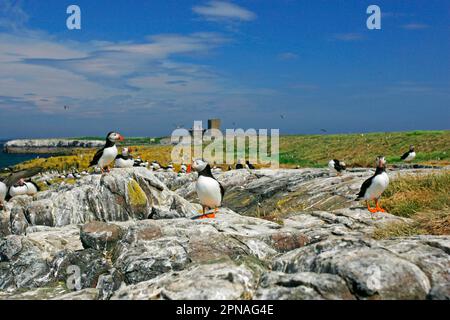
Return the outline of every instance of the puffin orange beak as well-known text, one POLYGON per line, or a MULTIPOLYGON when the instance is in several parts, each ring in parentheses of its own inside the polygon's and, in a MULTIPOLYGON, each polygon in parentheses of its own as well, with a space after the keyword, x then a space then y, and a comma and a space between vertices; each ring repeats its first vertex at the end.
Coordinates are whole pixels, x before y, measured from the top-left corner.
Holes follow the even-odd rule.
POLYGON ((121 135, 119 135, 119 141, 124 141, 124 137, 121 135))

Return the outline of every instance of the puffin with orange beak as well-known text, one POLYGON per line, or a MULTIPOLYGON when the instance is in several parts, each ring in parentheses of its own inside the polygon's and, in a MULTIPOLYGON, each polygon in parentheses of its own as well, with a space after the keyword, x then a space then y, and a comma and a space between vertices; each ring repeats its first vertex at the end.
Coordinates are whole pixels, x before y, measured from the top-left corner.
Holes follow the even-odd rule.
POLYGON ((133 149, 124 147, 122 150, 121 154, 117 155, 116 159, 115 160, 115 167, 120 168, 130 168, 134 166, 134 160, 130 154, 133 151, 131 150, 133 149))
POLYGON ((212 173, 210 165, 206 162, 197 158, 192 165, 192 169, 198 173, 198 178, 196 184, 196 189, 200 202, 202 206, 202 215, 194 218, 198 219, 211 218, 215 218, 215 215, 222 203, 225 191, 223 187, 215 178, 212 173), (214 209, 213 213, 205 212, 206 208, 207 210, 214 209))
POLYGON ((376 160, 377 167, 375 174, 364 182, 361 187, 360 191, 356 200, 365 200, 368 209, 371 213, 380 212, 385 212, 385 210, 380 207, 378 202, 382 194, 389 184, 389 177, 386 171, 386 161, 384 156, 378 156, 376 160), (369 201, 375 200, 376 207, 371 209, 369 201))
POLYGON ((105 170, 110 173, 109 165, 117 158, 118 152, 116 145, 116 142, 120 141, 124 141, 124 137, 119 134, 120 133, 114 132, 109 132, 106 137, 106 141, 105 145, 102 149, 98 150, 94 157, 89 166, 98 166, 103 174, 105 170))

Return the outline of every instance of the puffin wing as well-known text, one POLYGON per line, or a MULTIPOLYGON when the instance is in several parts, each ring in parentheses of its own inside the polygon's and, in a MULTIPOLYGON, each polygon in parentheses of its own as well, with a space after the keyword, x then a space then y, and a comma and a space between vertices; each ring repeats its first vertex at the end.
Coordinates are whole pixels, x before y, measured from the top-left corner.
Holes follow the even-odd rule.
POLYGON ((361 187, 361 188, 357 196, 357 200, 360 199, 364 198, 365 194, 367 190, 370 186, 374 177, 375 176, 373 176, 366 180, 365 180, 361 187))
POLYGON ((217 181, 219 183, 221 194, 221 204, 222 202, 224 197, 225 191, 225 190, 221 183, 217 181))
POLYGON ((401 156, 401 160, 405 160, 409 155, 410 152, 409 151, 405 153, 401 156))
POLYGON ((21 179, 26 179, 31 177, 37 174, 42 171, 42 167, 37 167, 29 169, 13 173, 4 180, 4 182, 8 188, 9 188, 14 185, 21 179))
POLYGON ((99 161, 103 154, 103 152, 105 148, 104 146, 102 149, 98 150, 94 156, 94 157, 90 163, 89 167, 90 166, 93 166, 98 164, 99 161))
POLYGON ((334 164, 334 168, 339 172, 343 170, 343 168, 339 160, 335 159, 333 159, 334 164))

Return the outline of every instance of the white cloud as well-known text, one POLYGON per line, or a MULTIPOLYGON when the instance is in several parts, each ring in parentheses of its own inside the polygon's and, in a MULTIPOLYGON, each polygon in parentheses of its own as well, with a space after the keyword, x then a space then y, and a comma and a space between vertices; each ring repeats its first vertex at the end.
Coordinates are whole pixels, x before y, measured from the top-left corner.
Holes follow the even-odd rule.
MULTIPOLYGON (((116 42, 93 41, 87 42, 65 41, 50 37, 46 34, 35 32, 23 32, 10 34, 0 33, 0 98, 0 109, 15 109, 18 113, 28 109, 38 113, 62 114, 67 113, 62 106, 69 105, 74 117, 103 117, 107 114, 122 114, 128 111, 135 113, 152 110, 172 110, 177 111, 187 108, 193 111, 212 107, 222 101, 224 96, 232 96, 236 86, 227 78, 199 60, 198 57, 206 56, 214 49, 227 43, 228 39, 217 33, 169 34, 154 35, 146 38, 142 41, 116 42), (178 56, 189 56, 191 62, 180 62, 178 56)), ((252 90, 257 95, 257 89, 245 88, 250 98, 252 90)))
POLYGON ((23 10, 21 5, 21 1, 17 0, 16 1, 6 0, 0 0, 0 29, 3 28, 8 30, 12 30, 16 31, 24 28, 25 24, 28 20, 28 16, 23 10))
POLYGON ((256 14, 249 10, 237 5, 230 2, 220 1, 210 1, 204 5, 194 6, 192 10, 206 19, 210 21, 250 21, 256 19, 256 14))

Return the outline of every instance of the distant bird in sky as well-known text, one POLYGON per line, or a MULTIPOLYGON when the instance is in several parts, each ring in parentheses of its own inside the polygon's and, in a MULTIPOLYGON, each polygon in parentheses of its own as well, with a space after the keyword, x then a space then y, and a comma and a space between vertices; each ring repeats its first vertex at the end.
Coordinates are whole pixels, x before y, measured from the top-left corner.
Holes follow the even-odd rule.
POLYGON ((64 105, 64 110, 68 110, 70 108, 66 105, 64 105))
POLYGON ((327 131, 328 130, 321 128, 323 129, 320 129, 321 132, 326 133, 327 131))
POLYGON ((284 119, 284 115, 282 114, 280 114, 280 118, 283 119, 284 119))

